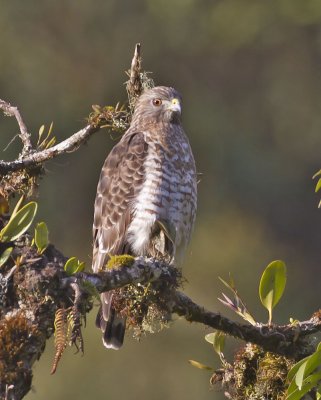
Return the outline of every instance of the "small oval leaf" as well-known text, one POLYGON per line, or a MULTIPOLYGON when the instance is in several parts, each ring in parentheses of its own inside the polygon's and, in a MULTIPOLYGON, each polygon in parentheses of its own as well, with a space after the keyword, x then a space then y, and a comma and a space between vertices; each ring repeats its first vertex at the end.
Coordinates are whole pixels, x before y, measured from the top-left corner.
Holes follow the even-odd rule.
POLYGON ((222 332, 218 331, 214 333, 214 340, 213 345, 215 352, 220 356, 218 357, 222 358, 225 345, 225 339, 226 335, 222 332))
POLYGON ((294 365, 292 367, 288 373, 287 378, 288 381, 292 381, 297 372, 301 366, 301 365, 307 361, 310 356, 308 356, 302 359, 294 365))
POLYGON ((6 226, 1 230, 0 235, 0 240, 4 242, 12 241, 16 239, 20 236, 29 228, 33 221, 37 211, 37 202, 30 202, 24 206, 12 216, 6 226))
POLYGON ((49 243, 49 234, 47 226, 45 222, 41 222, 36 225, 35 232, 35 238, 34 238, 37 249, 39 254, 43 253, 47 247, 49 243))
POLYGON ((76 257, 70 257, 66 262, 64 266, 64 269, 67 274, 67 275, 71 276, 72 275, 76 272, 78 265, 78 261, 76 257))
POLYGON ((303 389, 302 388, 303 381, 305 377, 305 371, 307 363, 307 361, 303 363, 302 364, 299 368, 295 376, 295 382, 299 390, 303 389))
POLYGON ((205 340, 209 343, 213 345, 215 338, 215 333, 217 332, 212 332, 214 333, 210 333, 205 336, 205 340))
POLYGON ((13 250, 13 248, 11 247, 7 248, 0 256, 0 268, 4 265, 9 258, 13 250))
POLYGON ((272 311, 281 298, 283 294, 285 288, 286 282, 286 267, 284 261, 277 260, 270 263, 266 268, 262 275, 259 287, 259 293, 261 301, 263 305, 269 312, 269 323, 271 323, 272 317, 272 311))

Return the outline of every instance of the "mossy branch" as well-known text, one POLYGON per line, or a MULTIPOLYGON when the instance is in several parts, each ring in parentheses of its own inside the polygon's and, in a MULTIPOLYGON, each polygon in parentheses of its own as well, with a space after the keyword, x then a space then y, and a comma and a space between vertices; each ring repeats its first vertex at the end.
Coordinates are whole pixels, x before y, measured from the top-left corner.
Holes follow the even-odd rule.
MULTIPOLYGON (((66 258, 51 245, 39 256, 34 248, 28 246, 28 237, 26 237, 15 250, 14 258, 19 255, 24 257, 24 263, 18 269, 13 265, 5 266, 6 274, 1 274, 0 296, 1 302, 0 337, 3 342, 0 349, 0 397, 4 399, 4 395, 10 386, 15 399, 21 399, 30 389, 32 374, 32 364, 43 353, 45 340, 52 335, 56 312, 61 308, 66 309, 75 305, 85 313, 90 311, 92 304, 90 289, 94 288, 99 293, 128 286, 153 282, 177 282, 177 269, 158 260, 140 257, 135 259, 128 265, 124 265, 97 274, 82 272, 68 277, 63 269, 66 258)), ((314 350, 306 345, 304 338, 321 330, 321 318, 317 312, 310 320, 290 325, 275 326, 242 324, 229 319, 219 313, 207 310, 179 291, 173 286, 167 285, 164 292, 159 292, 159 297, 167 307, 168 311, 184 317, 187 321, 201 323, 247 342, 259 345, 262 349, 296 359, 301 358, 314 350)))
MULTIPOLYGON (((305 344, 301 346, 305 337, 321 331, 321 313, 317 312, 308 320, 301 322, 297 321, 296 324, 278 325, 258 324, 254 326, 250 324, 243 324, 231 320, 217 312, 210 311, 199 305, 183 293, 179 291, 174 290, 169 294, 167 293, 168 306, 171 312, 184 317, 187 321, 200 323, 213 328, 234 337, 244 341, 259 345, 265 350, 297 359, 309 353, 312 349, 307 349, 305 344)), ((65 280, 65 284, 75 280, 86 281, 93 285, 99 293, 133 284, 141 283, 144 284, 157 280, 171 279, 174 280, 177 273, 173 267, 154 259, 139 257, 135 261, 131 266, 125 266, 121 268, 110 270, 99 274, 81 273, 65 280)))

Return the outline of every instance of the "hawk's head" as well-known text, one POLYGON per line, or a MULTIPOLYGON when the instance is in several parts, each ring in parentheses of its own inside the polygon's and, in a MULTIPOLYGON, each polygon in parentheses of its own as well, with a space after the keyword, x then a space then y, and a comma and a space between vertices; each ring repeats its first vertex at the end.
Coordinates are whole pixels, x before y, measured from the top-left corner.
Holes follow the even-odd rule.
POLYGON ((180 94, 173 88, 163 86, 159 86, 144 91, 137 101, 133 117, 133 122, 146 123, 164 122, 173 123, 180 123, 181 111, 181 103, 182 99, 180 94))

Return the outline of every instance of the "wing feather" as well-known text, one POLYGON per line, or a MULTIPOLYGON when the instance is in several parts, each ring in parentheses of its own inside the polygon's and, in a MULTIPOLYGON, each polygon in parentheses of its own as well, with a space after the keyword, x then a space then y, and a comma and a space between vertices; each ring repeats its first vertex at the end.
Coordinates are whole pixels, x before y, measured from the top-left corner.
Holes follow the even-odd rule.
POLYGON ((127 230, 132 218, 132 213, 133 201, 137 196, 142 186, 144 179, 144 161, 147 155, 148 149, 148 145, 145 140, 142 132, 126 133, 121 140, 112 150, 106 159, 102 169, 97 189, 97 194, 95 202, 94 213, 93 235, 94 239, 93 250, 93 268, 94 272, 98 272, 104 265, 108 261, 109 255, 122 254, 130 251, 128 247, 127 238, 127 230))

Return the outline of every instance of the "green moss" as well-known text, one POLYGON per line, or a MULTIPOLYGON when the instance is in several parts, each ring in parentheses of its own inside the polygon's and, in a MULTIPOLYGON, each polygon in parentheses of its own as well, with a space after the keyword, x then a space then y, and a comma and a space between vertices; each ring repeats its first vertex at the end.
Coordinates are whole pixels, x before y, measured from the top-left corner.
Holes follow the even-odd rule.
POLYGON ((286 398, 286 378, 289 370, 292 366, 294 361, 282 356, 269 352, 264 352, 259 346, 248 344, 238 352, 235 358, 233 367, 234 371, 234 387, 229 389, 235 394, 232 398, 236 400, 251 399, 259 399, 282 400, 286 398))
POLYGON ((30 345, 30 338, 33 337, 36 341, 39 336, 39 333, 36 326, 29 323, 23 312, 19 312, 0 323, 0 382, 7 384, 16 384, 24 375, 29 373, 24 364, 26 359, 28 359, 28 354, 30 345))
POLYGON ((129 110, 124 107, 117 104, 115 107, 111 106, 104 106, 94 105, 92 106, 93 112, 91 112, 87 120, 88 120, 89 124, 95 127, 106 128, 118 132, 122 133, 128 128, 130 121, 130 114, 129 110))
POLYGON ((139 338, 146 333, 154 333, 158 332, 168 325, 171 314, 169 305, 171 302, 171 294, 180 284, 182 279, 180 270, 173 267, 176 274, 161 281, 151 282, 145 284, 139 283, 135 284, 131 284, 113 291, 113 306, 118 313, 126 317, 128 331, 131 330, 135 338, 139 338))
POLYGON ((116 256, 111 256, 106 266, 107 269, 112 269, 121 267, 126 266, 132 266, 135 261, 135 259, 133 256, 127 255, 114 255, 116 256))

